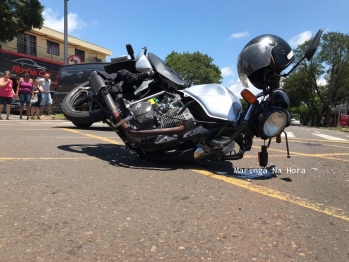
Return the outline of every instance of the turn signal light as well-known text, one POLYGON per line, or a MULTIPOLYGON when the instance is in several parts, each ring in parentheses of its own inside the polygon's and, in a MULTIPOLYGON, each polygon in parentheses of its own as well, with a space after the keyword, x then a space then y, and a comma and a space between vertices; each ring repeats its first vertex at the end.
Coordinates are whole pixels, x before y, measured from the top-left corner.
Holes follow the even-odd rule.
POLYGON ((247 89, 243 89, 245 90, 242 90, 241 95, 244 100, 249 104, 252 105, 256 103, 257 101, 257 100, 256 96, 247 89))

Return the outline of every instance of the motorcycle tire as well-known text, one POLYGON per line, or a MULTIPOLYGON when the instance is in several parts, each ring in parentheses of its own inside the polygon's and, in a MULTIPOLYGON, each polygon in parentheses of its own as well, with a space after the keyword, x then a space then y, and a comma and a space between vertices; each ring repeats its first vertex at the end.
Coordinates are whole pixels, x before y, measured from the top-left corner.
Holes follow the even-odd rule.
POLYGON ((80 123, 71 122, 77 127, 82 128, 86 128, 90 127, 93 123, 79 124, 80 123))
POLYGON ((74 104, 78 99, 82 97, 85 92, 81 87, 86 87, 90 86, 88 81, 76 87, 64 97, 61 106, 62 111, 65 117, 70 121, 77 127, 90 127, 93 123, 105 120, 107 117, 102 109, 98 109, 90 111, 86 110, 86 106, 83 108, 74 108, 74 104))

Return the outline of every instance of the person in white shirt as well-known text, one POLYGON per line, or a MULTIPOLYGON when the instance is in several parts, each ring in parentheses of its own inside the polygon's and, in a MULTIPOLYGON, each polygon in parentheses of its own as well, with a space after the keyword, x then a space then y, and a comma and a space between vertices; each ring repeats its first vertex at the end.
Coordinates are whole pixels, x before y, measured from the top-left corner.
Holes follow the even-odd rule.
POLYGON ((44 106, 47 106, 48 110, 48 114, 51 115, 52 113, 52 98, 50 92, 50 88, 51 82, 50 75, 51 74, 47 73, 44 75, 44 79, 41 79, 40 81, 40 85, 41 85, 44 92, 41 94, 42 98, 40 106, 40 110, 41 114, 43 114, 44 106))

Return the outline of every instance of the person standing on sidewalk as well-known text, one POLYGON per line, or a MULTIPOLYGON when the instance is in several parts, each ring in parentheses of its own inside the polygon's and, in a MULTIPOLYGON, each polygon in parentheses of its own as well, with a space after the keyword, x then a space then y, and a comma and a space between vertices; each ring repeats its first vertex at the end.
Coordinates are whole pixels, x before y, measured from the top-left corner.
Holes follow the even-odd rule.
POLYGON ((48 110, 48 114, 51 115, 52 113, 52 98, 50 92, 50 88, 51 82, 50 75, 51 74, 47 73, 44 75, 44 79, 42 79, 39 81, 41 86, 43 90, 43 92, 41 95, 41 101, 40 108, 41 114, 43 114, 44 106, 48 105, 47 106, 48 110))
POLYGON ((6 105, 6 119, 9 120, 10 120, 10 107, 12 100, 12 98, 15 94, 13 90, 13 83, 11 79, 10 78, 10 71, 5 71, 5 73, 4 77, 0 78, 0 120, 2 120, 1 114, 5 103, 6 105))
POLYGON ((17 90, 15 96, 19 96, 20 102, 20 106, 19 110, 20 118, 18 119, 22 119, 22 115, 25 102, 26 106, 27 120, 29 120, 30 114, 30 107, 32 96, 32 92, 33 84, 32 79, 29 78, 29 73, 27 70, 24 74, 23 78, 19 78, 17 90))
POLYGON ((31 119, 34 119, 34 112, 36 113, 37 117, 37 119, 42 119, 40 115, 41 115, 40 110, 41 96, 41 92, 42 94, 43 90, 39 83, 39 79, 35 79, 34 81, 32 93, 32 96, 37 96, 38 98, 37 102, 31 104, 31 119))

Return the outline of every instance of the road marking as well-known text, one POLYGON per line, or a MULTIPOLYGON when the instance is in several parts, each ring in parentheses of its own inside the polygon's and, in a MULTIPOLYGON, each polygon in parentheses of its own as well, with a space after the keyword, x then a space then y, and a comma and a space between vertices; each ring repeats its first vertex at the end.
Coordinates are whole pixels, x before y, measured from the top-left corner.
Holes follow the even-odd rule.
MULTIPOLYGON (((228 177, 221 175, 217 175, 211 172, 206 170, 194 169, 190 169, 191 171, 213 178, 229 183, 233 185, 241 187, 260 194, 291 203, 328 215, 344 220, 349 221, 349 217, 342 209, 330 206, 325 205, 321 203, 313 202, 307 199, 295 196, 275 190, 266 187, 254 185, 254 184, 239 179, 228 177)), ((114 144, 120 145, 121 143, 117 141, 112 139, 108 139, 103 137, 89 134, 85 134, 73 129, 61 128, 66 131, 84 135, 92 138, 108 142, 114 144)), ((308 154, 296 153, 303 156, 308 154)), ((274 150, 282 152, 284 152, 280 150, 274 150)), ((344 155, 349 155, 349 154, 342 154, 344 155)), ((334 155, 333 153, 328 155, 334 155)))
MULTIPOLYGON (((341 156, 349 156, 349 153, 338 153, 320 154, 308 154, 297 152, 291 151, 290 154, 292 158, 292 155, 295 155, 309 157, 314 157, 326 159, 341 161, 348 162, 348 159, 345 159, 330 157, 334 155, 341 156)), ((268 148, 269 151, 281 152, 285 152, 286 151, 276 149, 268 148)), ((256 146, 252 146, 254 148, 258 148, 258 149, 260 148, 256 146)))
POLYGON ((342 141, 330 140, 332 141, 328 140, 313 139, 301 138, 292 138, 288 140, 291 141, 309 141, 318 142, 333 143, 348 144, 349 144, 349 141, 342 141))
MULTIPOLYGON (((286 132, 288 138, 294 138, 295 136, 293 132, 286 132)), ((282 135, 280 136, 285 137, 285 134, 283 133, 280 134, 282 135)))
POLYGON ((20 128, 10 128, 8 129, 2 128, 2 130, 12 130, 10 131, 14 130, 29 131, 37 131, 41 130, 46 131, 44 130, 48 131, 47 130, 51 131, 55 129, 49 128, 51 129, 43 129, 27 128, 24 129, 20 128))
POLYGON ((124 145, 124 143, 122 142, 116 141, 116 140, 103 137, 90 134, 83 133, 74 129, 64 128, 60 128, 66 131, 82 135, 97 139, 110 143, 118 145, 124 145))
MULTIPOLYGON (((342 146, 338 146, 329 144, 321 144, 322 146, 331 147, 340 148, 349 149, 349 147, 342 146)), ((307 142, 307 140, 303 140, 305 141, 303 142, 301 141, 292 141, 295 143, 304 144, 304 142, 306 142, 311 145, 318 145, 320 144, 311 143, 307 142)))
POLYGON ((323 134, 319 134, 313 133, 311 134, 314 135, 330 140, 344 141, 348 141, 347 140, 340 138, 328 135, 323 134))
POLYGON ((12 158, 11 157, 7 158, 0 158, 0 161, 20 161, 18 160, 25 161, 43 160, 77 160, 90 159, 88 160, 94 159, 91 157, 78 157, 60 158, 50 158, 44 157, 40 158, 34 157, 36 158, 30 157, 16 158, 12 158))
POLYGON ((299 197, 285 193, 265 187, 256 185, 246 181, 234 178, 221 175, 218 175, 206 170, 190 169, 193 171, 205 175, 205 176, 217 179, 254 192, 271 197, 277 199, 291 203, 328 215, 344 220, 349 221, 349 217, 342 209, 331 206, 323 205, 325 204, 310 201, 307 199, 299 197))

